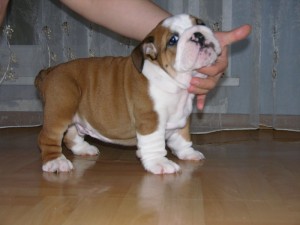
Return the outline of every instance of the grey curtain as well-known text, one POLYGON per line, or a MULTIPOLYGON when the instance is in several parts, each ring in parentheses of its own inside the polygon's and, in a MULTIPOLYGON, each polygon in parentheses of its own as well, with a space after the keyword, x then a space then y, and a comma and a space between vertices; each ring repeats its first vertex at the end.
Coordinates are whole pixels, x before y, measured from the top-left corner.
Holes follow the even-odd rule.
MULTIPOLYGON (((230 129, 255 129, 262 125, 268 126, 276 129, 284 129, 300 131, 300 76, 298 66, 300 62, 300 47, 299 43, 300 29, 300 2, 295 0, 155 0, 157 4, 174 14, 183 13, 189 13, 204 19, 209 26, 215 30, 228 30, 246 23, 253 25, 253 32, 249 38, 231 46, 229 67, 216 89, 209 93, 206 106, 203 112, 199 112, 195 106, 192 117, 192 132, 199 133, 230 129)), ((23 126, 34 126, 42 124, 42 109, 41 104, 33 84, 34 78, 40 69, 73 59, 83 57, 114 55, 129 55, 136 42, 113 33, 80 17, 55 0, 12 0, 0 37, 0 127, 23 126)))

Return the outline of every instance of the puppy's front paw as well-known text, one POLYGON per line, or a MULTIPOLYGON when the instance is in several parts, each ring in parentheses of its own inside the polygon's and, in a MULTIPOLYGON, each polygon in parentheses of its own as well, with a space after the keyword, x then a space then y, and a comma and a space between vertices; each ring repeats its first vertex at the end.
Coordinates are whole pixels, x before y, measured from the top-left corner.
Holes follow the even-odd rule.
POLYGON ((180 169, 179 165, 178 165, 172 161, 167 159, 166 157, 156 159, 148 160, 143 161, 143 164, 146 170, 154 174, 170 174, 175 173, 180 171, 180 169))
POLYGON ((61 156, 53 160, 47 162, 42 166, 42 170, 45 172, 68 172, 72 170, 73 168, 73 166, 71 162, 63 155, 61 155, 61 156))
POLYGON ((183 151, 176 154, 177 155, 179 159, 184 160, 191 160, 198 161, 206 158, 205 157, 201 152, 200 152, 193 149, 191 149, 187 151, 183 151))

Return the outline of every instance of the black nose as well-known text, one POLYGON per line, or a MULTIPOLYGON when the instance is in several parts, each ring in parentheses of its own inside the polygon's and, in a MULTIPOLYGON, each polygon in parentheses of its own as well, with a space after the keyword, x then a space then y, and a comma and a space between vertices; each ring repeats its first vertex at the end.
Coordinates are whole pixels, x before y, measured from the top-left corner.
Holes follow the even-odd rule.
POLYGON ((201 44, 199 45, 204 45, 205 39, 205 38, 202 33, 198 32, 194 33, 194 34, 191 40, 195 42, 201 44))

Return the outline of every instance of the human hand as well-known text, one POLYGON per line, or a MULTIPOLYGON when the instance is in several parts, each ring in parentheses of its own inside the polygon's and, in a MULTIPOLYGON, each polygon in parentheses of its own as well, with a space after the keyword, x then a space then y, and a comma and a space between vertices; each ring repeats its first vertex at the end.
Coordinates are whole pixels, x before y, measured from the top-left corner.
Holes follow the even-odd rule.
POLYGON ((251 25, 244 25, 227 32, 215 32, 215 35, 219 42, 222 50, 221 55, 219 55, 215 63, 208 67, 201 68, 198 72, 207 75, 207 78, 203 78, 195 77, 192 78, 190 87, 189 87, 188 91, 197 95, 197 107, 199 110, 203 110, 206 97, 207 93, 216 86, 218 81, 226 69, 228 65, 228 45, 241 40, 245 39, 251 32, 251 25))

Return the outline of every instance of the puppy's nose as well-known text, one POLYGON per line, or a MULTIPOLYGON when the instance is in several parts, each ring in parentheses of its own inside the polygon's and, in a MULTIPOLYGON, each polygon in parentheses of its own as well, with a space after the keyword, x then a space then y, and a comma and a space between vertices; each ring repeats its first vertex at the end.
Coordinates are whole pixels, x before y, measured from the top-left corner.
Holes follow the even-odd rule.
POLYGON ((200 45, 204 45, 205 39, 205 38, 202 33, 198 32, 195 32, 193 35, 192 41, 193 41, 200 44, 200 45))

